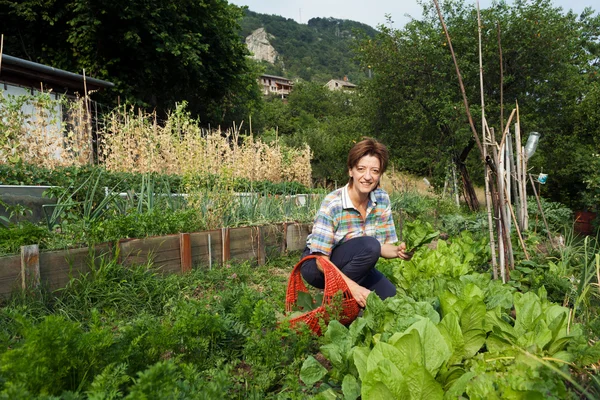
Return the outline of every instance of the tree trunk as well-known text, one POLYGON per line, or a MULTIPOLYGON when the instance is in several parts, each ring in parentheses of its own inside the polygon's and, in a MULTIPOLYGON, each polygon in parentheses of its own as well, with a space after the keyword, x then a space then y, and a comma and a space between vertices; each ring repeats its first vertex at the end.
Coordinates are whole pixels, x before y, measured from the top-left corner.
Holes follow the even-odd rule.
POLYGON ((469 153, 475 144, 475 140, 471 140, 463 150, 460 156, 456 161, 456 165, 459 172, 461 176, 463 185, 463 195, 468 206, 471 211, 479 211, 479 202, 476 195, 469 173, 466 167, 465 161, 469 153))

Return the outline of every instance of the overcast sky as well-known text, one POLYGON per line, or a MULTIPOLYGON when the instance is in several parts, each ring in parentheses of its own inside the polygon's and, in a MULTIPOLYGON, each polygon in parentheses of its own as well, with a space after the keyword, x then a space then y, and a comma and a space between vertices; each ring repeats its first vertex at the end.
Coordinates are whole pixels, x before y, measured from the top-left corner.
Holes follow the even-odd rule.
MULTIPOLYGON (((374 27, 385 22, 385 14, 391 14, 394 28, 400 28, 410 19, 407 14, 416 19, 420 19, 423 10, 416 0, 347 0, 343 1, 335 0, 230 0, 230 3, 238 5, 247 5, 251 11, 266 14, 273 14, 293 19, 304 24, 310 19, 316 17, 331 17, 339 19, 347 19, 362 22, 374 27)), ((579 14, 586 6, 590 6, 597 12, 600 7, 592 5, 596 1, 588 0, 553 0, 553 4, 566 10, 570 9, 579 14)), ((492 0, 480 0, 480 7, 485 8, 492 4, 492 0)), ((466 3, 475 5, 475 0, 466 3)))

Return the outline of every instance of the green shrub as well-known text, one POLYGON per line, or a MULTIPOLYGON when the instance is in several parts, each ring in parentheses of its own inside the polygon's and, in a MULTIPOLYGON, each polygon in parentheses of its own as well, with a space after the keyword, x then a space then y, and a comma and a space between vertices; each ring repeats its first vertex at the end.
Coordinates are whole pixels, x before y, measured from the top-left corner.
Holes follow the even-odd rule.
POLYGON ((0 255, 11 254, 19 252, 21 246, 36 244, 38 244, 41 249, 45 248, 49 239, 52 235, 45 227, 34 224, 26 221, 16 225, 10 225, 7 227, 0 226, 0 255))

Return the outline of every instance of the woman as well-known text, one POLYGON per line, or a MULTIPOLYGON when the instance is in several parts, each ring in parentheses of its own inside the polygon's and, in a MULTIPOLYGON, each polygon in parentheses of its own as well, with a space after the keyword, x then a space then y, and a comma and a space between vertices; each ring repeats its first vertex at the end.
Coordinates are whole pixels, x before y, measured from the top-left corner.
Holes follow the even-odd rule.
MULTIPOLYGON (((329 259, 338 268, 359 306, 365 307, 368 295, 373 291, 382 299, 396 295, 396 287, 380 272, 373 268, 380 257, 410 260, 412 254, 405 252, 406 246, 404 242, 396 247, 397 238, 388 195, 383 189, 379 188, 381 178, 387 167, 389 155, 386 147, 373 139, 368 138, 356 144, 349 152, 347 162, 349 181, 347 185, 328 194, 323 201, 314 221, 312 232, 307 239, 307 245, 301 257, 311 254, 320 255, 329 259)), ((302 276, 309 284, 320 289, 324 288, 324 276, 322 270, 313 258, 304 262, 301 267, 302 276)))

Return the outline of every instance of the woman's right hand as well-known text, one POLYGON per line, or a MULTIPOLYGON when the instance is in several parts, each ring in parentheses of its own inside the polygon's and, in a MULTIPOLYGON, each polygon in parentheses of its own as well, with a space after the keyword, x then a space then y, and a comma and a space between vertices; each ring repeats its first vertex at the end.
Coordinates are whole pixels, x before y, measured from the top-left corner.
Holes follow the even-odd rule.
POLYGON ((349 288, 353 296, 357 303, 361 308, 365 308, 366 306, 367 298, 371 292, 370 290, 355 283, 349 287, 349 288))

